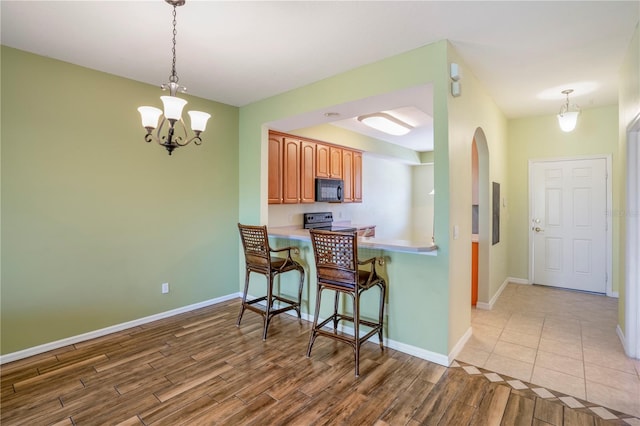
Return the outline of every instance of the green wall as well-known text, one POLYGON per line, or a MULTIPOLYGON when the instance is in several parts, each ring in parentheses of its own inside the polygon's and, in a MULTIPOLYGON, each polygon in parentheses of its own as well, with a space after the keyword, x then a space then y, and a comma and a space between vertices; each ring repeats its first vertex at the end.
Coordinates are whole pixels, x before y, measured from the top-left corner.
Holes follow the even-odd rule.
MULTIPOLYGON (((620 195, 617 184, 622 178, 620 167, 616 167, 618 156, 617 124, 618 120, 617 105, 582 110, 576 129, 569 133, 561 132, 555 115, 549 115, 509 120, 509 133, 508 162, 510 183, 508 195, 509 214, 510 218, 507 233, 509 240, 509 276, 522 279, 528 279, 529 243, 529 227, 528 162, 533 159, 560 158, 599 155, 611 155, 613 162, 613 210, 620 204, 620 195)), ((619 241, 618 226, 618 218, 613 217, 613 266, 612 286, 614 292, 618 290, 621 276, 615 266, 618 261, 618 250, 615 242, 619 241)))
MULTIPOLYGON (((448 94, 446 53, 447 42, 438 42, 380 61, 335 76, 261 101, 242 108, 240 112, 240 147, 242 154, 240 161, 240 221, 248 223, 267 223, 267 180, 266 129, 269 122, 314 111, 321 115, 326 108, 352 101, 397 90, 433 83, 435 116, 434 121, 436 158, 438 149, 442 154, 439 168, 438 157, 435 162, 436 186, 439 182, 448 189, 447 138, 447 118, 446 99, 448 94)), ((436 240, 440 248, 438 257, 424 256, 392 252, 389 266, 389 338, 442 354, 448 353, 448 234, 448 191, 442 191, 436 202, 436 214, 440 219, 436 227, 436 240), (399 303, 408 297, 411 301, 412 310, 399 303)))
POLYGON ((239 263, 236 225, 238 214, 238 108, 188 96, 186 107, 213 113, 202 145, 179 148, 171 157, 158 145, 145 143, 136 108, 140 105, 161 105, 159 88, 2 46, 1 69, 1 187, 2 217, 1 240, 1 354, 6 354, 237 292, 238 270, 227 266, 239 263), (160 290, 162 282, 170 282, 170 294, 162 295, 160 290))
MULTIPOLYGON (((472 146, 474 138, 483 145, 479 152, 481 163, 479 182, 480 201, 479 206, 480 219, 479 246, 479 302, 489 303, 507 278, 506 264, 509 252, 509 243, 505 235, 507 216, 503 209, 500 225, 501 241, 494 245, 490 242, 491 231, 489 193, 490 183, 494 181, 501 184, 502 191, 506 191, 510 184, 507 178, 506 156, 507 146, 507 120, 479 81, 454 48, 448 48, 448 62, 458 63, 460 71, 461 97, 448 96, 448 132, 449 208, 450 261, 449 268, 449 292, 450 341, 454 342, 456 338, 466 331, 470 324, 471 288, 472 182, 472 146), (459 239, 452 238, 454 226, 459 230, 459 239), (480 141, 479 134, 484 135, 480 141)), ((435 187, 437 206, 440 187, 436 178, 435 187)), ((439 154, 436 150, 435 166, 439 165, 439 154)))
MULTIPOLYGON (((434 128, 435 240, 439 248, 437 257, 385 251, 389 259, 386 269, 389 279, 389 311, 388 338, 441 354, 447 354, 470 327, 471 235, 471 144, 477 127, 488 127, 499 152, 504 152, 506 120, 475 79, 468 81, 471 94, 454 100, 449 93, 448 65, 450 56, 457 57, 445 40, 395 56, 241 108, 240 119, 240 148, 243 155, 240 159, 240 220, 249 223, 267 223, 266 136, 268 123, 315 111, 320 115, 330 107, 372 96, 426 84, 433 84, 434 128), (461 233, 461 238, 453 242, 450 231, 452 223, 458 223, 468 234, 461 233), (461 175, 458 167, 465 167, 469 170, 461 175), (455 158, 455 167, 450 165, 451 158, 455 158)), ((501 246, 502 253, 493 257, 496 263, 507 264, 501 246)), ((495 276, 495 280, 502 282, 507 276, 495 276)))
MULTIPOLYGON (((626 176, 627 128, 632 121, 640 114, 640 23, 636 28, 620 71, 619 105, 618 140, 618 150, 621 154, 614 166, 618 168, 620 176, 626 176)), ((619 304, 618 316, 621 329, 625 333, 625 311, 626 295, 623 275, 625 270, 626 242, 625 238, 620 238, 613 246, 618 248, 619 253, 617 265, 613 265, 620 271, 619 304)), ((620 196, 621 200, 618 206, 617 216, 619 220, 618 231, 621 236, 626 235, 626 215, 621 212, 629 213, 626 203, 626 183, 625 179, 619 179, 614 189, 620 196)))

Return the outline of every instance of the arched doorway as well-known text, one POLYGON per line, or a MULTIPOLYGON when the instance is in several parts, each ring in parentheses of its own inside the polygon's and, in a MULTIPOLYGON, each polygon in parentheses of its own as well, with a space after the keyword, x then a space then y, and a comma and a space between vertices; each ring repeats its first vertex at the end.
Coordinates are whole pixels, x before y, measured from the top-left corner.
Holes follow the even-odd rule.
POLYGON ((473 198, 472 219, 476 222, 473 227, 477 233, 477 237, 473 236, 473 240, 477 240, 477 262, 478 300, 477 307, 482 308, 488 308, 490 297, 489 279, 490 269, 490 211, 491 213, 490 196, 489 151, 485 134, 481 128, 477 128, 474 134, 472 144, 472 156, 477 163, 474 167, 473 173, 474 185, 472 189, 475 193, 473 198), (474 219, 473 215, 478 215, 474 219))

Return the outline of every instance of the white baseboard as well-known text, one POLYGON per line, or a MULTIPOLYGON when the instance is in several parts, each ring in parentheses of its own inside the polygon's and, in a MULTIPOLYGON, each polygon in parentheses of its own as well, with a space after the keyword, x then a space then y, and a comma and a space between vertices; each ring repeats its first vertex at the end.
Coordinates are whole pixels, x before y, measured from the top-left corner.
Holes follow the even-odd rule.
MULTIPOLYGON (((384 346, 407 354, 448 367, 453 359, 443 354, 434 352, 390 339, 383 336, 383 344, 384 346)), ((354 335, 354 331, 352 327, 346 327, 340 324, 337 326, 340 331, 353 336, 354 335)), ((313 322, 314 318, 312 315, 302 313, 302 319, 313 322)), ((290 311, 285 313, 294 316, 298 316, 295 312, 290 311)), ((459 351, 470 336, 470 333, 460 347, 459 351)), ((321 318, 317 321, 320 323, 325 319, 321 318)), ((456 348, 460 345, 459 341, 456 348)))
POLYGON ((472 335, 472 329, 473 328, 469 327, 462 337, 458 341, 449 354, 448 358, 448 362, 447 366, 451 365, 451 364, 456 358, 472 335))
POLYGON ((234 293, 229 295, 223 296, 164 312, 108 327, 41 345, 0 356, 0 365, 18 360, 73 344, 100 337, 113 333, 176 315, 219 303, 236 298, 241 297, 241 293, 234 293))
POLYGON ((494 305, 504 289, 505 289, 507 284, 510 282, 510 278, 507 278, 502 284, 498 290, 488 303, 486 302, 482 302, 478 301, 476 304, 476 308, 478 309, 487 310, 492 310, 494 305))
MULTIPOLYGON (((0 365, 43 353, 63 347, 99 337, 162 319, 236 298, 241 298, 243 293, 234 293, 228 295, 175 309, 97 330, 19 351, 0 356, 0 365)), ((449 356, 386 338, 382 338, 384 346, 429 361, 448 367, 457 355, 471 335, 471 329, 469 329, 456 345, 449 356)), ((301 313, 302 319, 313 323, 314 317, 307 313, 301 313)), ((342 327, 343 332, 353 335, 353 328, 347 327, 342 327)), ((298 317, 295 312, 291 311, 286 314, 298 317)))
POLYGON ((526 285, 531 285, 532 283, 527 279, 511 277, 508 277, 507 279, 510 283, 526 285))

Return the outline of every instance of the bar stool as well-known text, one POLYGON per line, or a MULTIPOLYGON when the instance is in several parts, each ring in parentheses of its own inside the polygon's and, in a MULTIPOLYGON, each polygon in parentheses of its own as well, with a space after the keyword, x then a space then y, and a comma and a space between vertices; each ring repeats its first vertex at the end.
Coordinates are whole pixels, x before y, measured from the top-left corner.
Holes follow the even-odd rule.
POLYGON ((302 266, 291 258, 291 250, 297 250, 296 246, 277 249, 270 248, 268 240, 267 226, 261 226, 243 225, 238 223, 239 230, 244 250, 246 269, 245 285, 240 312, 236 323, 239 328, 245 308, 263 316, 264 325, 262 338, 266 341, 269 323, 274 316, 291 310, 295 310, 299 319, 302 319, 300 310, 304 277, 304 270, 302 266), (273 294, 273 286, 275 275, 294 270, 299 271, 300 277, 297 301, 273 294), (250 275, 251 271, 263 275, 267 278, 267 295, 247 300, 250 275), (271 253, 277 253, 286 251, 287 257, 271 257, 271 253), (285 305, 274 309, 274 301, 285 305), (266 306, 258 305, 258 302, 266 302, 266 306))
POLYGON ((307 354, 309 358, 316 337, 320 335, 338 340, 349 344, 353 347, 355 356, 355 377, 359 376, 359 368, 360 348, 362 344, 375 334, 378 334, 381 350, 384 350, 382 333, 384 313, 384 303, 386 295, 386 283, 384 279, 377 275, 375 267, 376 258, 371 258, 364 261, 359 261, 357 251, 357 232, 336 232, 311 229, 310 234, 313 248, 317 274, 317 290, 314 322, 311 332, 307 354), (360 316, 360 298, 362 293, 374 287, 378 287, 380 292, 379 317, 377 321, 364 320, 360 316), (321 297, 324 290, 333 290, 335 294, 333 315, 318 324, 320 311, 321 297), (338 306, 340 293, 350 296, 353 302, 353 315, 349 315, 339 312, 338 306), (338 332, 338 325, 340 321, 353 322, 354 336, 338 332), (361 325, 371 328, 369 332, 360 337, 360 329, 361 325), (362 265, 371 265, 371 271, 358 269, 362 265), (322 328, 331 322, 333 323, 333 330, 322 328))

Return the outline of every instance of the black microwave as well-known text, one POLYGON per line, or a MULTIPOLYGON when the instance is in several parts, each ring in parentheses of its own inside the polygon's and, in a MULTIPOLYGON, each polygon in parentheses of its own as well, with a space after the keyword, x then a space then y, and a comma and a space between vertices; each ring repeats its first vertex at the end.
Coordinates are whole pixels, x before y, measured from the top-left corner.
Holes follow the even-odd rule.
POLYGON ((344 183, 342 179, 338 179, 316 178, 315 185, 315 202, 331 202, 338 203, 343 202, 344 191, 343 193, 344 183))

